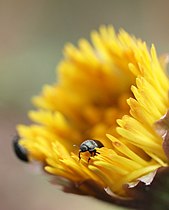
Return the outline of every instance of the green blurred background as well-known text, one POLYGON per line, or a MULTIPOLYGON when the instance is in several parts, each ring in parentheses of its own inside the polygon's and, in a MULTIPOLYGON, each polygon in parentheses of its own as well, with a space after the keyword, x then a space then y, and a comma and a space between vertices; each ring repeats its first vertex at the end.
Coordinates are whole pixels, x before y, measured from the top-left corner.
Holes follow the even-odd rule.
POLYGON ((84 1, 76 0, 31 0, 27 1, 23 0, 0 0, 0 179, 0 210, 67 210, 79 209, 83 210, 90 209, 94 210, 109 209, 115 209, 114 207, 96 200, 84 197, 65 194, 59 191, 55 186, 48 183, 49 178, 42 175, 35 170, 17 160, 14 155, 11 148, 12 137, 14 136, 16 123, 28 123, 26 113, 32 106, 30 100, 32 96, 40 92, 44 83, 54 83, 56 78, 55 69, 57 64, 62 57, 62 52, 64 45, 68 42, 76 43, 81 36, 89 39, 90 30, 98 29, 101 24, 112 24, 116 30, 123 28, 130 33, 145 40, 148 44, 155 43, 157 49, 159 54, 169 52, 169 29, 168 25, 169 15, 169 1, 165 0, 144 0, 140 1, 132 0, 88 0, 84 1))

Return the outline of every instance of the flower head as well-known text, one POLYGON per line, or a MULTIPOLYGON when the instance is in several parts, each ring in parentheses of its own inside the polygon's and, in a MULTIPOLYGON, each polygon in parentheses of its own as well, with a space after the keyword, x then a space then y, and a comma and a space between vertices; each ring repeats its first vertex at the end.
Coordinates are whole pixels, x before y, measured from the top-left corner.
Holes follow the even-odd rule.
POLYGON ((124 198, 129 197, 124 186, 127 184, 131 187, 137 185, 140 180, 146 183, 146 185, 151 183, 156 172, 159 168, 168 166, 168 160, 166 154, 163 149, 163 139, 156 128, 159 120, 166 114, 169 106, 168 94, 169 86, 169 81, 166 75, 166 57, 158 58, 154 45, 149 49, 145 43, 121 30, 117 35, 112 27, 106 27, 102 26, 99 32, 93 31, 91 34, 91 44, 82 38, 77 48, 71 44, 67 44, 64 51, 64 57, 58 66, 57 71, 57 80, 56 84, 44 86, 41 94, 33 99, 33 102, 37 108, 35 111, 30 111, 29 116, 33 123, 31 126, 20 125, 17 127, 20 138, 19 145, 26 149, 30 160, 36 160, 42 162, 44 170, 56 177, 56 181, 65 187, 65 190, 81 194, 86 194, 98 197, 102 194, 104 196, 109 195, 111 198, 115 194, 124 198), (100 147, 96 144, 91 153, 89 144, 85 151, 80 151, 80 161, 78 148, 87 139, 91 141, 99 141, 104 147, 100 147), (69 181, 69 187, 66 187, 65 180, 69 181))

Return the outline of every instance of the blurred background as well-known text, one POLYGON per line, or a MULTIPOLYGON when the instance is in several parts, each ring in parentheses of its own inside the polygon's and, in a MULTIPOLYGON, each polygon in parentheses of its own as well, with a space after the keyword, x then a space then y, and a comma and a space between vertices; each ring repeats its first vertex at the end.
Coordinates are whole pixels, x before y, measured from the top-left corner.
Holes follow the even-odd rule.
POLYGON ((62 57, 62 51, 64 46, 68 41, 76 44, 79 38, 82 37, 89 39, 91 30, 98 29, 101 24, 112 24, 117 32, 121 27, 150 44, 154 42, 159 54, 169 52, 169 29, 168 25, 169 15, 169 1, 165 0, 144 0, 140 1, 130 0, 87 0, 83 1, 77 0, 28 0, 0 0, 0 179, 0 210, 67 210, 65 209, 74 210, 79 209, 83 210, 90 209, 94 210, 109 209, 114 209, 109 205, 89 198, 67 194, 61 192, 48 182, 49 178, 32 171, 27 165, 22 163, 16 159, 13 153, 11 145, 12 139, 15 134, 15 126, 19 123, 28 123, 26 113, 32 106, 30 100, 32 96, 38 94, 44 84, 55 82, 56 77, 55 70, 57 64, 62 57))

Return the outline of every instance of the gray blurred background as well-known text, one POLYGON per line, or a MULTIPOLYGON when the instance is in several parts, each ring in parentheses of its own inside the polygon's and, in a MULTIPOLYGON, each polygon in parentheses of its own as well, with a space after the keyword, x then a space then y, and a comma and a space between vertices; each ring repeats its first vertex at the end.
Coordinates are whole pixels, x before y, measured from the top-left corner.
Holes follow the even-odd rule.
POLYGON ((123 28, 130 33, 145 40, 148 44, 155 43, 157 49, 159 54, 169 52, 169 1, 165 0, 99 0, 88 0, 84 1, 76 0, 28 0, 0 0, 0 179, 0 210, 67 210, 65 209, 74 210, 79 209, 83 210, 90 209, 94 210, 109 209, 115 209, 109 205, 90 198, 65 194, 61 192, 54 186, 48 183, 49 178, 32 171, 28 166, 16 159, 12 151, 11 146, 12 137, 15 133, 15 126, 19 123, 27 123, 27 118, 26 113, 32 106, 30 100, 32 96, 40 92, 43 84, 55 82, 55 69, 57 64, 62 57, 62 52, 64 45, 68 42, 76 43, 81 36, 89 39, 90 30, 98 29, 101 24, 110 24, 114 25, 115 29, 123 28))

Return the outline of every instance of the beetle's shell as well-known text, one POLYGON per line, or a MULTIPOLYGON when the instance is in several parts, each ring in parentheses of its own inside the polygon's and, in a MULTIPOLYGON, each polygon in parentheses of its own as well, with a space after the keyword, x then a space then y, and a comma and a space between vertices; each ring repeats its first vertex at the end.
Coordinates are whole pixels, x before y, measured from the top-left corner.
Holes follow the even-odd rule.
POLYGON ((104 146, 100 141, 96 140, 85 140, 80 146, 80 151, 81 149, 84 145, 88 148, 86 151, 93 151, 97 148, 100 148, 104 146))
POLYGON ((19 138, 20 137, 16 136, 13 141, 13 148, 16 155, 19 159, 25 162, 29 162, 27 150, 19 144, 19 138))

